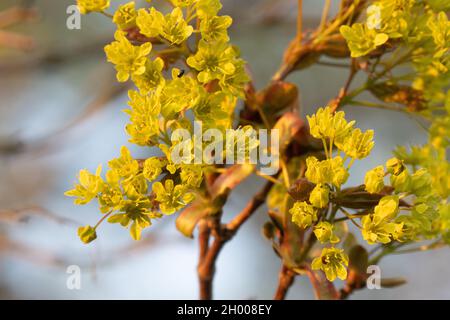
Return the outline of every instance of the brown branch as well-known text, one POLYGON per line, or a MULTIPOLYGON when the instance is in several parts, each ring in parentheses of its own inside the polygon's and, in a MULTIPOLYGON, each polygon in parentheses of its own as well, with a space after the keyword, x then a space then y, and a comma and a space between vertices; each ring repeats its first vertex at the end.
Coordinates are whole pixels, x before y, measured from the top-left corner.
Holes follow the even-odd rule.
POLYGON ((217 235, 214 240, 212 244, 208 249, 203 259, 199 264, 198 269, 198 273, 200 289, 200 300, 212 300, 212 284, 215 271, 215 267, 217 258, 224 244, 227 240, 220 235, 217 235))
POLYGON ((262 189, 252 198, 241 212, 226 225, 220 225, 220 213, 216 217, 202 220, 199 225, 199 261, 197 269, 199 281, 200 293, 200 299, 205 300, 211 300, 213 295, 212 292, 212 286, 217 258, 225 243, 229 241, 254 212, 262 205, 274 182, 268 181, 262 189), (214 237, 213 243, 209 246, 210 235, 214 237))
POLYGON ((279 281, 276 293, 274 297, 274 300, 284 300, 289 289, 293 283, 295 278, 295 273, 288 268, 288 267, 284 265, 283 264, 279 273, 279 281))

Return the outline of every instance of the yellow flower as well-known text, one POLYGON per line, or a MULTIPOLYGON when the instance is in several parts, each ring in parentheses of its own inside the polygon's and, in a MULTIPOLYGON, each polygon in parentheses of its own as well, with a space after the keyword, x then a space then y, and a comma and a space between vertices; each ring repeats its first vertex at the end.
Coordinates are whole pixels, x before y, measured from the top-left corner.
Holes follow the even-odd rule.
POLYGON ((109 167, 113 170, 116 171, 119 176, 123 178, 129 178, 134 176, 138 173, 139 169, 139 165, 137 160, 133 159, 130 152, 127 147, 123 146, 122 147, 120 152, 121 156, 108 162, 109 167))
POLYGON ((333 114, 330 107, 326 106, 328 107, 323 108, 319 108, 315 114, 311 116, 307 116, 310 128, 310 132, 313 137, 320 139, 325 139, 327 138, 333 141, 338 138, 347 136, 355 122, 356 121, 352 121, 348 123, 345 119, 345 113, 342 111, 333 114))
POLYGON ((234 63, 235 71, 234 73, 229 75, 225 74, 222 78, 219 83, 222 90, 226 93, 228 93, 242 99, 245 97, 244 88, 245 84, 249 82, 251 78, 247 74, 244 67, 245 65, 245 61, 241 59, 237 59, 234 63))
POLYGON ((330 248, 323 248, 322 252, 320 257, 315 258, 312 262, 311 267, 314 270, 321 270, 325 273, 326 277, 329 281, 333 281, 337 278, 344 280, 347 278, 347 271, 346 267, 348 266, 348 256, 345 254, 343 249, 339 249, 332 247, 330 248))
POLYGON ((351 56, 354 58, 364 56, 385 43, 389 40, 389 36, 384 33, 378 33, 373 29, 369 29, 366 24, 354 23, 351 27, 346 25, 340 26, 340 31, 343 36, 346 40, 349 48, 351 52, 351 56))
POLYGON ((398 193, 411 191, 411 177, 408 171, 409 170, 404 170, 403 172, 398 175, 391 175, 390 180, 391 186, 394 187, 395 191, 398 193))
POLYGON ((388 160, 387 159, 386 165, 387 171, 392 174, 394 175, 398 175, 403 172, 406 168, 402 160, 400 160, 396 158, 392 158, 388 160))
POLYGON ((412 174, 411 179, 411 188, 412 193, 419 197, 428 195, 432 193, 432 178, 428 171, 426 169, 422 168, 412 174))
POLYGON ((77 4, 80 12, 82 14, 86 14, 92 12, 101 12, 107 9, 110 5, 110 1, 108 0, 77 0, 77 4))
POLYGON ((64 193, 66 196, 75 197, 74 203, 78 205, 83 205, 89 203, 93 199, 98 196, 99 193, 102 192, 104 184, 102 179, 100 175, 102 170, 101 164, 97 169, 95 175, 90 173, 87 169, 80 170, 79 177, 79 182, 81 183, 75 185, 75 188, 64 193))
POLYGON ((179 7, 185 7, 190 6, 199 0, 170 0, 170 1, 174 6, 179 7))
POLYGON ((155 182, 152 187, 152 189, 156 196, 155 200, 159 202, 159 205, 161 212, 167 215, 171 215, 192 201, 194 197, 192 193, 186 192, 186 188, 182 185, 178 185, 174 186, 174 181, 170 179, 166 180, 164 185, 160 182, 155 182))
POLYGON ((180 177, 182 182, 186 187, 191 188, 199 188, 203 180, 203 168, 201 165, 193 164, 182 164, 181 167, 180 177))
POLYGON ((320 161, 316 158, 312 156, 307 158, 306 161, 307 169, 305 173, 306 178, 310 181, 316 184, 322 184, 329 183, 339 187, 344 183, 345 183, 349 175, 349 174, 346 168, 344 168, 343 161, 342 157, 335 157, 331 159, 320 161))
POLYGON ((308 203, 303 201, 304 202, 295 202, 293 207, 288 211, 292 216, 292 221, 296 224, 301 228, 305 229, 312 225, 318 219, 317 214, 317 209, 308 203))
POLYGON ((329 200, 329 194, 330 190, 328 186, 325 184, 317 184, 310 194, 309 200, 312 205, 317 208, 324 208, 328 206, 329 200))
POLYGON ((368 156, 372 149, 374 145, 373 138, 374 132, 372 129, 362 133, 359 127, 351 132, 348 136, 342 139, 340 138, 335 141, 336 146, 350 157, 354 159, 362 159, 368 156))
POLYGON ((212 17, 208 17, 201 20, 200 27, 201 34, 203 39, 208 42, 217 41, 229 41, 229 36, 228 38, 227 30, 232 23, 232 18, 228 16, 214 16, 212 17))
POLYGON ((105 47, 105 51, 108 61, 114 64, 117 71, 117 80, 120 82, 124 82, 128 80, 130 76, 142 75, 145 71, 145 67, 148 55, 151 51, 152 47, 151 43, 146 43, 140 46, 133 46, 126 37, 124 31, 116 31, 115 36, 116 41, 113 42, 105 47))
POLYGON ((152 225, 151 219, 161 218, 162 214, 158 213, 152 211, 153 204, 147 196, 143 196, 138 194, 132 194, 128 194, 129 199, 122 201, 120 210, 118 214, 113 215, 108 218, 108 223, 120 223, 124 227, 128 227, 131 222, 130 230, 130 234, 134 240, 140 240, 142 230, 152 225))
POLYGON ((101 213, 106 213, 115 210, 119 210, 121 203, 123 199, 123 193, 120 185, 120 181, 121 177, 116 170, 108 170, 106 173, 106 181, 102 191, 98 198, 101 213))
POLYGON ((386 220, 381 219, 373 214, 369 214, 371 215, 364 216, 361 221, 362 223, 362 233, 363 237, 369 244, 373 244, 378 243, 386 244, 397 238, 401 234, 403 227, 403 223, 390 222, 386 220))
POLYGON ((337 243, 341 240, 333 233, 334 226, 330 223, 325 221, 321 221, 314 227, 313 232, 321 244, 329 242, 333 244, 337 243))
POLYGON ((149 13, 146 9, 139 9, 136 21, 137 26, 139 27, 140 33, 148 37, 157 37, 161 33, 162 29, 162 25, 164 21, 164 17, 162 13, 157 10, 152 6, 149 13))
POLYGON ((216 16, 222 7, 220 0, 197 0, 196 6, 197 10, 197 13, 200 18, 203 19, 206 17, 216 16))
POLYGON ((136 21, 137 13, 135 9, 135 3, 136 2, 132 1, 128 3, 120 6, 119 6, 118 10, 115 13, 113 17, 113 21, 121 30, 125 30, 135 26, 136 25, 136 21))
POLYGON ((174 8, 172 12, 164 17, 164 20, 162 24, 162 28, 160 34, 162 37, 168 40, 173 44, 179 44, 186 40, 193 32, 193 27, 187 24, 183 17, 182 9, 178 8, 174 8))
POLYGON ((381 243, 386 244, 399 237, 403 228, 403 224, 394 222, 393 221, 399 210, 399 200, 398 196, 385 196, 380 200, 378 205, 374 208, 374 213, 363 217, 361 221, 362 223, 362 234, 364 239, 370 244, 381 243))
POLYGON ((381 198, 378 204, 374 209, 374 212, 375 216, 381 220, 389 220, 394 218, 397 214, 399 210, 399 197, 397 196, 383 196, 385 197, 381 198))
POLYGON ((365 190, 369 192, 370 193, 377 193, 381 191, 384 187, 384 176, 385 174, 383 166, 377 166, 377 167, 373 169, 368 171, 365 176, 365 190))
POLYGON ((162 71, 164 67, 164 61, 158 57, 153 61, 148 58, 145 68, 145 72, 140 75, 135 75, 131 78, 142 94, 146 95, 147 94, 161 85, 164 85, 165 81, 163 76, 162 71))
POLYGON ((145 160, 144 165, 143 172, 144 176, 147 180, 152 181, 156 180, 161 173, 162 173, 162 169, 167 165, 167 161, 164 160, 157 157, 153 157, 145 160))
POLYGON ((210 44, 202 40, 200 40, 197 53, 187 59, 188 65, 199 71, 198 80, 202 83, 207 83, 215 79, 221 79, 227 75, 231 75, 237 70, 233 62, 236 56, 236 53, 232 46, 225 42, 221 41, 210 44))
POLYGON ((187 110, 195 106, 198 102, 201 96, 202 86, 193 78, 188 76, 178 77, 180 70, 174 68, 172 71, 172 75, 173 79, 171 81, 167 81, 161 93, 161 111, 163 116, 168 119, 174 119, 179 112, 183 110, 187 110))
POLYGON ((160 99, 158 94, 154 93, 144 96, 135 91, 129 91, 129 99, 130 97, 129 105, 132 110, 124 110, 130 117, 130 123, 126 125, 126 130, 130 137, 130 142, 142 146, 152 146, 158 143, 158 139, 157 139, 159 132, 159 123, 158 116, 161 110, 160 99))

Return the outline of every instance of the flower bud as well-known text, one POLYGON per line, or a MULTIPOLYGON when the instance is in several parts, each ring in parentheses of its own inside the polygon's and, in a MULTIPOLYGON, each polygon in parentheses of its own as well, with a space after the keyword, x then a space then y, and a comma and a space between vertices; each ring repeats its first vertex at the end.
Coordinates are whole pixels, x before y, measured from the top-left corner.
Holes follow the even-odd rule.
POLYGON ((83 243, 87 244, 91 242, 97 238, 96 231, 92 226, 86 225, 88 226, 80 227, 79 227, 78 231, 78 235, 83 243))

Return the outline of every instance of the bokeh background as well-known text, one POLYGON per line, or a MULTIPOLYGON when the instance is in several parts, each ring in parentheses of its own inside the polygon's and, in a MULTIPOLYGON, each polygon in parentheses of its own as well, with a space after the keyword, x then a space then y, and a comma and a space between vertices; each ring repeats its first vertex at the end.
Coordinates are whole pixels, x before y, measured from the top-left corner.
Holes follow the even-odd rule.
MULTIPOLYGON (((102 224, 98 240, 89 245, 83 245, 77 238, 76 229, 79 225, 94 224, 100 216, 95 205, 76 207, 62 194, 74 184, 79 168, 94 170, 98 164, 117 156, 121 145, 127 145, 138 158, 150 155, 146 150, 129 144, 123 128, 128 117, 120 111, 126 107, 126 88, 115 83, 113 67, 106 62, 102 48, 111 41, 114 28, 108 19, 100 15, 82 16, 82 30, 66 29, 67 8, 74 0, 27 0, 21 4, 36 6, 40 19, 9 29, 35 39, 34 50, 20 51, 0 48, 0 299, 196 299, 198 294, 196 273, 197 242, 184 237, 176 231, 173 216, 166 218, 147 229, 141 242, 132 241, 127 231, 116 225, 102 224), (80 265, 82 272, 82 290, 67 290, 68 265, 80 265)), ((258 89, 266 85, 279 65, 284 49, 295 33, 296 0, 224 0, 223 14, 231 15, 235 22, 231 30, 232 41, 240 47, 243 56, 247 61, 258 89)), ((264 210, 260 210, 243 227, 232 241, 226 245, 219 258, 214 286, 215 299, 270 299, 275 291, 280 263, 259 230, 266 219, 264 210)), ((381 263, 382 277, 407 277, 408 283, 395 289, 362 290, 355 293, 351 299, 450 299, 449 249, 442 250, 389 257, 381 263)), ((386 111, 348 107, 348 117, 356 120, 362 129, 375 128, 376 147, 369 158, 354 165, 349 184, 359 184, 363 179, 363 168, 373 167, 385 161, 396 144, 421 143, 427 138, 417 124, 405 115, 386 111)), ((334 97, 347 77, 347 70, 323 66, 315 66, 288 77, 300 87, 302 114, 308 114, 334 97)), ((263 182, 256 178, 247 180, 236 191, 225 208, 225 219, 241 210, 252 193, 263 182)), ((323 0, 304 0, 305 27, 314 27, 319 21, 323 0)), ((299 277, 288 294, 288 299, 312 299, 313 295, 308 281, 299 277)), ((15 0, 1 0, 0 10, 22 2, 15 0)), ((125 2, 112 0, 113 5, 125 2)), ((332 0, 334 10, 338 3, 332 0)))

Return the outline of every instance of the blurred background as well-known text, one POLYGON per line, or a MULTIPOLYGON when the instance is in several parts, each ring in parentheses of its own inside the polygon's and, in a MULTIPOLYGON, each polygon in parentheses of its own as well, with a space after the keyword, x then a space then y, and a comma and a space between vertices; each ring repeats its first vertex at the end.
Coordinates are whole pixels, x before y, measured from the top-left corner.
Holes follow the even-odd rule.
MULTIPOLYGON (((174 227, 174 215, 161 220, 145 231, 142 242, 134 242, 123 228, 104 223, 98 233, 98 240, 89 245, 82 245, 75 232, 79 225, 94 224, 100 216, 95 204, 77 208, 63 193, 72 187, 80 168, 95 170, 98 164, 117 156, 121 145, 127 145, 136 157, 149 156, 147 150, 128 144, 124 127, 128 117, 120 111, 127 107, 126 87, 116 84, 113 66, 106 62, 102 47, 112 40, 114 28, 110 20, 99 14, 83 15, 81 30, 68 30, 66 26, 67 8, 74 0, 39 0, 33 1, 1 0, 0 11, 15 5, 34 7, 37 13, 24 17, 26 21, 7 29, 14 37, 4 31, 0 20, 0 299, 196 299, 198 295, 196 274, 197 242, 183 237, 174 227), (81 290, 67 290, 67 267, 71 265, 79 265, 82 271, 81 290), (4 41, 17 48, 5 48, 4 41)), ((233 43, 239 46, 259 89, 265 86, 279 66, 284 49, 295 34, 296 0, 223 0, 224 8, 221 13, 231 15, 235 22, 230 32, 233 43)), ((275 291, 280 263, 259 230, 266 219, 264 210, 259 210, 224 248, 219 258, 213 292, 216 299, 271 299, 275 291)), ((381 263, 382 277, 407 277, 407 284, 394 289, 368 290, 357 291, 351 299, 450 299, 449 249, 389 257, 381 263)), ((347 107, 348 118, 356 120, 362 129, 375 129, 376 148, 369 158, 354 165, 350 184, 360 184, 363 179, 362 168, 373 167, 385 161, 397 144, 422 143, 427 138, 415 122, 403 114, 353 107, 347 107)), ((300 87, 302 112, 306 115, 335 97, 347 76, 347 70, 325 66, 315 66, 288 77, 300 87)), ((225 208, 225 219, 240 211, 262 181, 257 178, 245 181, 236 191, 225 208)), ((304 0, 305 28, 314 28, 320 18, 323 0, 304 0)), ((288 294, 288 299, 313 299, 313 294, 307 279, 298 278, 288 294)), ((126 1, 111 0, 114 6, 126 1)), ((332 0, 334 11, 339 3, 332 0)))

